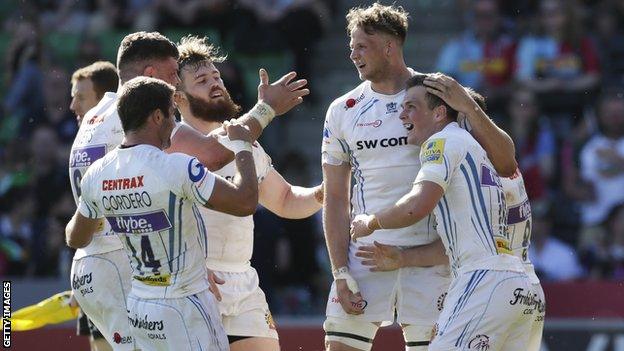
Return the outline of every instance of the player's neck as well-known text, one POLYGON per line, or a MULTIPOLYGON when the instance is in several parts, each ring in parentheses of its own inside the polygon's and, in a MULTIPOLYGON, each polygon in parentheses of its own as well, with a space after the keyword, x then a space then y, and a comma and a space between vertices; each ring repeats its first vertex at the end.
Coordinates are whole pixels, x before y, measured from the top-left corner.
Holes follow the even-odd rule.
POLYGON ((162 150, 162 143, 159 139, 155 133, 147 132, 144 130, 137 131, 125 133, 124 138, 121 145, 126 146, 140 145, 143 144, 150 145, 158 148, 162 150))
POLYGON ((410 71, 407 67, 403 61, 401 64, 397 64, 396 67, 389 67, 386 71, 383 79, 376 81, 375 82, 371 81, 371 89, 375 92, 386 95, 393 95, 398 93, 405 89, 405 83, 412 75, 410 71))
POLYGON ((183 121, 196 130, 204 134, 208 134, 217 128, 221 127, 222 123, 214 121, 206 121, 196 117, 191 114, 183 114, 182 117, 183 121))

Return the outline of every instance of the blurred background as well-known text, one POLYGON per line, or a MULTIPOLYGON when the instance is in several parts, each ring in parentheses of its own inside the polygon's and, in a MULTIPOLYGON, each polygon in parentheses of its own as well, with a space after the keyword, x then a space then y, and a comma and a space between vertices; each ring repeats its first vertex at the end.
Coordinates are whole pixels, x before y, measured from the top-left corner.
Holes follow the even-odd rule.
MULTIPOLYGON (((533 209, 533 240, 530 255, 547 292, 547 312, 544 350, 624 350, 624 46, 624 0, 505 0, 396 0, 412 15, 405 48, 406 64, 420 72, 444 72, 488 97, 488 114, 512 136, 533 209)), ((69 273, 73 252, 64 245, 63 228, 75 210, 67 170, 70 145, 77 130, 76 118, 70 109, 70 76, 75 69, 104 58, 114 63, 119 42, 125 35, 136 30, 159 31, 175 41, 187 34, 206 35, 229 56, 219 68, 232 97, 246 109, 255 104, 258 67, 267 67, 272 80, 293 69, 309 80, 312 93, 301 106, 275 121, 261 139, 276 167, 292 184, 313 186, 320 182, 320 142, 325 111, 331 101, 360 83, 350 59, 344 17, 349 7, 370 5, 373 1, 325 0, 1 0, 0 5, 0 56, 4 62, 0 72, 0 276, 13 282, 13 310, 69 288, 69 273)), ((261 278, 261 283, 282 333, 282 349, 320 350, 322 346, 321 326, 331 275, 319 215, 305 220, 283 220, 261 208, 257 211, 253 264, 261 278)), ((73 336, 73 324, 21 334, 49 340, 46 350, 87 349, 85 341, 73 336)), ((384 340, 375 344, 378 350, 401 349, 400 339, 398 328, 383 332, 384 340)), ((27 338, 14 333, 14 348, 24 349, 27 338)))

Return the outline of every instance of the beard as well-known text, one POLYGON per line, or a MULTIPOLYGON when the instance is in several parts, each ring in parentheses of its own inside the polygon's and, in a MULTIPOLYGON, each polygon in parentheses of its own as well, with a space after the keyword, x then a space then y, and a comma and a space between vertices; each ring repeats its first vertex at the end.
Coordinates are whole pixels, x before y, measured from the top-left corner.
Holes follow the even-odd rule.
POLYGON ((223 94, 222 98, 215 101, 206 101, 202 98, 195 97, 189 93, 185 93, 189 103, 190 112, 196 117, 202 120, 210 122, 223 122, 237 117, 242 107, 233 102, 227 90, 222 90, 223 94))

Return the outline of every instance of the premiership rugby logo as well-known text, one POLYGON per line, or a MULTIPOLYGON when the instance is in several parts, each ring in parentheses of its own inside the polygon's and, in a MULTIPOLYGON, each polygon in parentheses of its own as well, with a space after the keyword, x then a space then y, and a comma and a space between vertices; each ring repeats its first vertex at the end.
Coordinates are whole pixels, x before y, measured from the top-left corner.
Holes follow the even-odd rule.
POLYGON ((445 139, 434 139, 427 142, 421 149, 421 155, 422 163, 436 163, 441 164, 443 161, 443 157, 445 145, 445 139))

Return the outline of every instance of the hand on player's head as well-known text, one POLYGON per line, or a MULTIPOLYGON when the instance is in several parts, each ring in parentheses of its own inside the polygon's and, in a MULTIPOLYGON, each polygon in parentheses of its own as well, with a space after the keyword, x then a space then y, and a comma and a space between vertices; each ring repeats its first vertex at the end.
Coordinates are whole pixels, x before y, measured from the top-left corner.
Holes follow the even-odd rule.
POLYGON ((240 140, 252 143, 253 139, 249 130, 246 126, 234 119, 223 122, 223 128, 226 132, 229 139, 233 141, 236 140, 240 140))
POLYGON ((273 108, 275 115, 280 115, 286 113, 294 107, 303 102, 303 97, 310 93, 309 89, 304 88, 307 84, 307 79, 292 80, 297 76, 296 72, 291 72, 283 76, 275 82, 269 85, 268 72, 264 69, 260 69, 259 73, 260 79, 260 83, 258 87, 258 100, 262 100, 273 108))
POLYGON ((443 100, 452 108, 459 112, 466 113, 470 112, 470 109, 473 108, 476 103, 463 86, 451 77, 440 73, 435 73, 431 74, 428 74, 426 79, 423 81, 427 92, 437 96, 443 100))

